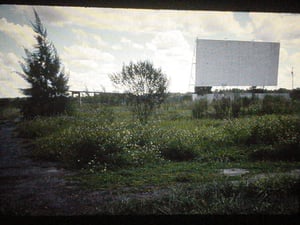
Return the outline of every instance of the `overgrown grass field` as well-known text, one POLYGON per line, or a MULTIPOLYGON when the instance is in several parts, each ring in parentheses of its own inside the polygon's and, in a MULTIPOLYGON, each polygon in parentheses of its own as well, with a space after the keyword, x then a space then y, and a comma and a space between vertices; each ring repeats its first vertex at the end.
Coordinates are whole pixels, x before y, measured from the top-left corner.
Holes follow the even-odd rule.
MULTIPOLYGON (((145 198, 141 200, 130 199, 111 202, 104 206, 99 207, 99 213, 144 214, 188 214, 192 213, 209 214, 253 213, 286 214, 297 213, 299 202, 296 191, 299 187, 299 177, 289 172, 300 169, 300 117, 297 111, 290 108, 286 110, 279 108, 287 102, 277 104, 273 99, 273 111, 266 111, 262 103, 256 102, 248 107, 241 106, 238 113, 220 113, 222 102, 216 108, 212 105, 208 106, 206 111, 195 113, 200 104, 189 101, 173 103, 165 103, 146 124, 139 123, 123 105, 113 106, 105 104, 83 103, 73 114, 51 117, 40 117, 19 123, 18 129, 21 136, 31 139, 33 143, 32 156, 39 159, 60 161, 67 168, 81 171, 80 176, 68 178, 80 182, 82 188, 113 191, 117 195, 140 192, 152 192, 156 190, 168 190, 156 198, 145 198), (246 168, 250 173, 238 176, 225 176, 221 170, 229 168, 246 168), (264 174, 266 178, 247 182, 259 174, 264 174), (259 112, 253 113, 255 106, 259 112)), ((270 99, 267 104, 272 106, 270 99)))

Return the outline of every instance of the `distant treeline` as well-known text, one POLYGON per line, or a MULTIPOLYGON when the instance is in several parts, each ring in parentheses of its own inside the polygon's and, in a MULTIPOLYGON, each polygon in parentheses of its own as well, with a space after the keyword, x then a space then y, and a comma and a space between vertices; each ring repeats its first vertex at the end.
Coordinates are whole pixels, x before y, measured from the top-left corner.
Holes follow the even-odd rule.
MULTIPOLYGON (((261 88, 252 88, 244 90, 243 89, 233 88, 234 89, 220 90, 215 90, 214 92, 220 93, 219 92, 225 93, 223 92, 238 93, 250 93, 248 92, 255 93, 290 93, 298 89, 291 90, 283 88, 275 89, 277 90, 269 90, 261 88)), ((300 89, 299 90, 300 92, 300 89)))
POLYGON ((212 87, 195 87, 195 93, 199 94, 200 95, 212 93, 254 93, 289 93, 291 98, 293 98, 300 99, 300 88, 297 88, 292 90, 284 88, 280 88, 275 90, 269 90, 261 88, 252 87, 248 89, 241 89, 237 88, 221 90, 215 89, 217 90, 212 91, 212 87))
MULTIPOLYGON (((87 104, 94 103, 112 105, 125 105, 127 101, 128 94, 126 93, 108 93, 104 92, 93 96, 86 96, 81 98, 82 102, 85 103, 89 103, 87 104)), ((185 101, 191 101, 192 99, 191 97, 192 93, 168 93, 165 102, 168 103, 172 103, 176 102, 179 103, 185 101)))
MULTIPOLYGON (((94 103, 112 105, 126 105, 127 93, 114 93, 104 92, 93 96, 89 96, 81 97, 82 102, 90 104, 94 103)), ((245 90, 234 88, 236 89, 218 90, 212 91, 207 89, 205 92, 212 93, 250 93, 248 92, 257 93, 289 93, 292 99, 300 99, 300 88, 295 89, 291 90, 282 88, 276 90, 256 89, 251 89, 245 90)), ((168 103, 178 103, 192 100, 191 95, 193 93, 168 93, 165 102, 168 103)), ((25 101, 25 97, 21 98, 0 98, 0 108, 11 106, 18 107, 25 101)), ((73 97, 75 102, 76 97, 73 97)))

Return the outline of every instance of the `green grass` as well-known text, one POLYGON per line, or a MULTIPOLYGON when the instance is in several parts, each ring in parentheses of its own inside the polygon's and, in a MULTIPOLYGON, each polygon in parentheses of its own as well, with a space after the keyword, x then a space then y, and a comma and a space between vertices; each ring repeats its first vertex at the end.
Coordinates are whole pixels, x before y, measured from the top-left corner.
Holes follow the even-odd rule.
POLYGON ((242 182, 236 185, 229 181, 215 182, 200 184, 189 184, 176 186, 171 188, 163 195, 151 199, 144 198, 140 199, 132 198, 123 199, 121 194, 121 200, 113 201, 98 207, 99 214, 164 214, 218 214, 298 214, 299 201, 297 193, 299 186, 299 180, 292 177, 285 176, 281 176, 274 179, 266 179, 262 181, 254 183, 248 183, 242 182))
MULTIPOLYGON (((126 108, 118 106, 113 107, 105 106, 86 106, 79 108, 74 116, 40 117, 29 121, 25 121, 19 125, 19 132, 21 136, 35 139, 35 147, 33 154, 39 157, 62 160, 69 167, 91 167, 87 164, 93 163, 94 170, 99 164, 110 163, 109 168, 129 165, 139 166, 158 160, 189 161, 194 160, 202 162, 208 161, 227 162, 258 160, 300 160, 300 117, 295 115, 275 115, 253 116, 229 120, 203 119, 155 119, 155 115, 145 126, 133 120, 126 108)), ((168 110, 162 113, 167 114, 168 110)))
POLYGON ((228 120, 220 119, 192 119, 190 103, 183 106, 170 104, 167 109, 161 109, 149 121, 147 125, 142 125, 133 118, 129 110, 123 106, 103 106, 83 105, 73 116, 61 116, 44 118, 40 117, 30 121, 24 121, 19 126, 20 135, 33 139, 34 147, 32 152, 34 157, 61 161, 65 167, 80 169, 80 174, 67 179, 79 182, 81 188, 92 190, 105 190, 112 191, 117 195, 132 193, 151 192, 155 190, 168 190, 168 194, 152 200, 132 200, 108 203, 102 207, 99 213, 111 213, 115 212, 124 213, 136 213, 139 208, 145 213, 165 213, 170 214, 179 212, 188 213, 230 213, 245 212, 262 213, 266 212, 289 213, 294 212, 290 206, 299 206, 299 202, 295 202, 293 193, 284 193, 279 197, 269 188, 274 182, 282 189, 290 184, 294 190, 294 178, 289 179, 285 173, 295 169, 300 169, 299 151, 300 147, 300 115, 267 115, 261 116, 255 115, 228 120), (256 174, 268 174, 276 173, 283 178, 272 178, 268 181, 252 186, 246 182, 256 174), (227 168, 241 168, 249 170, 247 174, 235 177, 229 177, 221 174, 221 170, 227 168), (241 187, 232 187, 231 182, 235 180, 240 181, 241 187), (285 196, 288 201, 282 204, 277 200, 285 196), (261 193, 266 196, 258 203, 261 193), (231 190, 230 194, 223 194, 227 190, 231 190), (251 193, 251 187, 255 189, 255 193, 251 193))
POLYGON ((164 162, 166 163, 154 164, 149 164, 145 166, 136 168, 120 169, 115 171, 111 171, 90 173, 90 171, 84 170, 81 172, 81 176, 69 178, 73 180, 80 181, 82 185, 82 187, 90 189, 117 189, 126 187, 130 187, 142 189, 145 187, 159 188, 166 187, 180 183, 190 183, 198 184, 215 181, 236 180, 240 180, 248 178, 257 174, 281 173, 290 172, 291 170, 300 168, 300 162, 296 162, 292 163, 288 162, 243 162, 225 163, 209 162, 205 163, 193 162, 164 162), (222 169, 227 169, 229 168, 241 168, 249 170, 248 174, 235 177, 228 177, 220 173, 222 169))

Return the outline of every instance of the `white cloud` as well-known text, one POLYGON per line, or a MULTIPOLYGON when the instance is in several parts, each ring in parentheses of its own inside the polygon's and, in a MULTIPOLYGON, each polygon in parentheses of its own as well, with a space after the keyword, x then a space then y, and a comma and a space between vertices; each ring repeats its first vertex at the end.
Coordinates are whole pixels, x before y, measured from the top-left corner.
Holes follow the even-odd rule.
POLYGON ((77 29, 73 28, 72 31, 74 33, 76 41, 82 44, 93 43, 93 46, 96 47, 102 48, 104 47, 108 47, 108 44, 102 39, 100 35, 92 34, 94 33, 89 33, 85 31, 82 29, 77 29))
POLYGON ((251 20, 251 25, 253 29, 253 35, 256 40, 267 41, 273 41, 280 42, 280 56, 278 78, 278 87, 292 88, 291 74, 291 70, 293 66, 295 73, 294 80, 294 87, 300 87, 300 80, 297 75, 297 71, 300 71, 300 64, 299 60, 300 54, 300 29, 299 25, 300 19, 300 14, 286 14, 264 13, 250 13, 249 16, 251 20))
POLYGON ((19 60, 20 60, 14 53, 10 52, 6 54, 0 52, 0 96, 3 97, 18 97, 22 96, 22 93, 20 92, 20 88, 27 88, 28 86, 27 82, 16 73, 16 69, 19 65, 18 64, 19 60))
POLYGON ((108 74, 115 71, 115 59, 113 55, 98 48, 93 48, 86 44, 82 45, 77 44, 68 47, 64 47, 64 50, 62 54, 62 59, 66 67, 67 71, 69 71, 70 76, 69 80, 71 89, 75 89, 84 90, 85 86, 93 90, 99 90, 102 84, 106 86, 110 84, 108 74))
POLYGON ((0 31, 4 33, 14 40, 17 44, 18 45, 21 47, 29 48, 30 47, 34 44, 34 33, 31 27, 30 27, 26 25, 21 25, 13 23, 10 22, 5 19, 7 18, 1 18, 0 21, 0 31))
POLYGON ((64 10, 68 9, 68 7, 48 6, 37 6, 31 7, 33 6, 19 5, 15 5, 14 8, 18 14, 23 14, 27 17, 29 21, 34 21, 34 16, 33 9, 35 9, 43 23, 59 26, 61 27, 62 26, 70 23, 72 21, 68 21, 68 17, 65 15, 64 10))
POLYGON ((132 43, 132 41, 126 38, 122 37, 120 41, 120 42, 124 44, 128 44, 132 43))
POLYGON ((248 23, 246 26, 242 27, 239 22, 235 18, 233 12, 187 12, 187 13, 179 15, 178 16, 177 22, 184 25, 182 28, 186 33, 192 37, 207 38, 218 35, 220 39, 228 38, 229 39, 242 39, 247 40, 251 39, 251 28, 248 23))
MULTIPOLYGON (((36 9, 40 15, 41 19, 47 22, 52 22, 53 25, 73 25, 92 28, 135 33, 151 33, 162 32, 168 30, 179 30, 184 31, 186 35, 189 35, 194 38, 197 36, 206 36, 214 34, 227 32, 235 35, 248 37, 251 32, 249 30, 250 26, 242 27, 235 19, 232 12, 218 12, 196 11, 168 10, 154 10, 132 9, 91 8, 73 7, 57 7, 37 6, 36 9)), ((23 6, 17 6, 17 9, 26 13, 32 16, 32 11, 31 7, 23 6)))
POLYGON ((115 50, 121 50, 124 48, 119 44, 114 44, 116 45, 112 45, 112 49, 115 50))
MULTIPOLYGON (((127 47, 142 50, 140 49, 144 49, 144 46, 141 44, 134 42, 133 41, 128 39, 124 37, 122 37, 120 41, 120 43, 127 47)), ((116 46, 118 46, 117 44, 116 46)))
POLYGON ((63 52, 64 58, 66 58, 69 60, 90 60, 102 62, 100 61, 109 62, 110 62, 114 60, 114 56, 109 53, 101 51, 100 49, 91 47, 87 45, 81 45, 77 44, 69 47, 64 47, 64 54, 63 52))
POLYGON ((260 40, 273 41, 300 39, 300 29, 299 25, 300 15, 298 14, 286 14, 264 13, 250 13, 249 15, 251 19, 251 23, 253 27, 253 33, 256 38, 260 40))
POLYGON ((156 35, 151 42, 147 43, 146 45, 148 49, 152 50, 153 55, 152 59, 153 59, 154 66, 160 65, 163 71, 170 79, 170 91, 186 91, 188 87, 189 83, 190 73, 193 53, 191 48, 181 32, 177 30, 173 30, 171 31, 161 32, 156 35))
MULTIPOLYGON (((125 9, 92 8, 34 6, 45 25, 50 24, 49 34, 53 25, 60 26, 65 30, 73 30, 72 37, 65 37, 71 39, 70 46, 65 46, 60 50, 62 61, 70 72, 70 81, 79 86, 86 82, 97 90, 96 83, 108 85, 107 74, 120 70, 120 66, 123 62, 146 59, 152 60, 154 66, 159 67, 171 78, 171 91, 186 91, 191 74, 191 67, 195 38, 246 40, 277 41, 281 42, 279 73, 279 87, 290 85, 290 68, 294 65, 295 75, 295 82, 300 86, 297 73, 300 69, 298 62, 300 47, 300 15, 296 15, 268 13, 250 13, 241 24, 232 12, 189 11, 169 10, 147 10, 125 9), (107 35, 119 35, 119 42, 115 42, 115 37, 109 39, 107 35), (102 36, 107 30, 109 32, 102 36)), ((16 24, 9 22, 3 17, 0 21, 0 30, 16 41, 19 45, 32 46, 34 42, 32 30, 29 26, 16 24)), ((28 17, 33 19, 32 6, 14 6, 18 13, 25 13, 28 17)))

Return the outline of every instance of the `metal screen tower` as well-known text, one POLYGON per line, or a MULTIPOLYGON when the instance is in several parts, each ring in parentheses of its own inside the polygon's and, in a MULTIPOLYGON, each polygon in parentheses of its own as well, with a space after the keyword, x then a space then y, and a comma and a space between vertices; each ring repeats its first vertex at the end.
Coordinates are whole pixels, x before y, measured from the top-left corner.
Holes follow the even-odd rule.
MULTIPOLYGON (((190 90, 191 86, 193 86, 194 88, 195 84, 195 67, 194 67, 196 64, 196 49, 197 41, 198 37, 195 42, 195 48, 194 46, 193 54, 191 62, 191 72, 189 80, 188 90, 190 90)), ((196 90, 192 90, 193 93, 196 90)))

